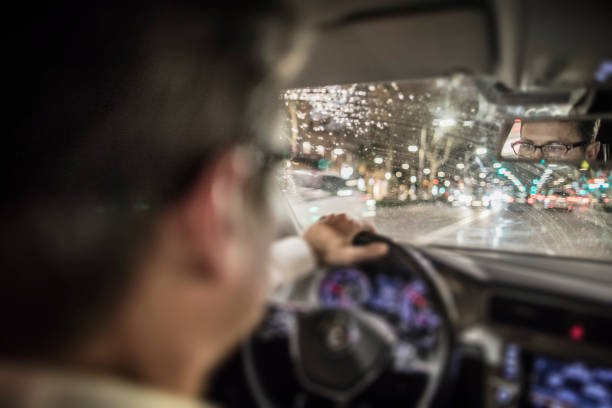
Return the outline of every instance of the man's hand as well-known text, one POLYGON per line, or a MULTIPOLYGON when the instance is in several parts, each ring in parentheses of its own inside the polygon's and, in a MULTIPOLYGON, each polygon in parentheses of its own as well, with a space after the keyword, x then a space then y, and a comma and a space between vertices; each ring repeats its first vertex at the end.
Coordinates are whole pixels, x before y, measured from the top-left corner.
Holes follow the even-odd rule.
POLYGON ((366 231, 374 232, 374 227, 367 223, 358 221, 344 214, 332 214, 321 218, 304 232, 303 238, 308 243, 315 253, 320 264, 331 266, 336 266, 352 264, 377 258, 385 255, 388 250, 388 246, 383 243, 375 243, 363 246, 354 246, 352 243, 354 238, 359 232, 366 231))

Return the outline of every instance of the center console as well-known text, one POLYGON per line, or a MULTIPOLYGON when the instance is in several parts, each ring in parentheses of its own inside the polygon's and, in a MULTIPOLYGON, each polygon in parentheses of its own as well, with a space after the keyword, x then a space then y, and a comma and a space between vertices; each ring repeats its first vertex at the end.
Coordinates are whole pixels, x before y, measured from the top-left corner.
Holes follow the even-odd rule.
POLYGON ((612 366, 603 366, 580 360, 569 360, 546 354, 532 352, 522 348, 515 344, 506 344, 503 349, 503 357, 498 372, 491 376, 490 396, 492 400, 489 406, 527 408, 612 408, 612 366))

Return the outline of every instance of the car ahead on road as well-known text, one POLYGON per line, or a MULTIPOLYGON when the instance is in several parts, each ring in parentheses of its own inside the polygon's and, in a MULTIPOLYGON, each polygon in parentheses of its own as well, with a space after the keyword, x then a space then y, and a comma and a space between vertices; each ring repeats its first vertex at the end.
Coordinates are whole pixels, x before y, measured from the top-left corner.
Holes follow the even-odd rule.
POLYGON ((315 170, 290 170, 284 175, 285 181, 281 187, 284 191, 294 193, 287 195, 295 198, 290 201, 292 210, 297 218, 303 222, 310 223, 317 220, 320 216, 330 212, 343 212, 358 218, 368 217, 374 215, 376 210, 376 202, 372 200, 370 195, 358 189, 358 180, 344 179, 337 174, 315 170))
POLYGON ((354 238, 356 246, 379 240, 392 246, 385 258, 365 264, 323 268, 277 292, 262 324, 221 372, 211 395, 224 405, 246 407, 493 407, 611 407, 612 398, 612 217, 599 202, 610 198, 610 123, 590 127, 587 143, 549 141, 530 143, 526 136, 530 121, 544 120, 580 130, 575 114, 592 123, 610 116, 611 3, 604 1, 353 1, 294 1, 300 13, 317 31, 305 68, 281 96, 290 152, 278 173, 283 197, 297 233, 326 213, 351 211, 357 190, 376 211, 358 209, 357 214, 375 225, 379 235, 362 234, 354 238), (558 162, 549 156, 580 152, 597 143, 599 161, 558 162), (531 150, 528 160, 505 145, 500 135, 513 137, 511 143, 531 150), (343 175, 349 174, 356 186, 351 195, 341 195, 343 175), (309 161, 314 164, 301 175, 292 166, 309 161), (325 163, 327 182, 318 176, 318 163, 325 163))
POLYGON ((574 199, 571 195, 563 191, 553 191, 544 198, 543 202, 544 208, 554 210, 559 210, 572 211, 576 202, 578 201, 578 199, 574 199))
MULTIPOLYGON (((358 181, 354 179, 352 180, 343 178, 336 173, 331 173, 314 170, 297 170, 288 172, 294 182, 296 187, 301 189, 301 195, 306 199, 314 199, 329 196, 347 197, 360 194, 357 188, 358 181), (318 195, 310 195, 309 192, 318 192, 318 195)), ((361 197, 366 197, 366 194, 361 194, 361 197)))
POLYGON ((505 208, 511 212, 522 212, 530 210, 532 207, 532 202, 530 202, 529 198, 519 197, 513 197, 509 197, 505 208))

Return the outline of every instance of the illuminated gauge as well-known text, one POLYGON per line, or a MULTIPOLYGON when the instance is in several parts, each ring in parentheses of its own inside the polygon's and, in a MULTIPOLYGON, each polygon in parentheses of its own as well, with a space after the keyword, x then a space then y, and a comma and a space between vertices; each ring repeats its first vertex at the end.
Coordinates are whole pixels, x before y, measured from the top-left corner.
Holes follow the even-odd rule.
POLYGON ((431 309, 430 304, 426 296, 426 287, 422 281, 416 280, 409 284, 403 291, 399 307, 399 313, 404 327, 409 331, 426 332, 431 332, 438 328, 440 324, 440 317, 431 309))
POLYGON ((339 269, 331 272, 325 277, 321 283, 319 293, 319 298, 323 305, 327 306, 349 308, 363 304, 369 299, 371 290, 368 278, 358 270, 351 268, 346 269, 339 269))

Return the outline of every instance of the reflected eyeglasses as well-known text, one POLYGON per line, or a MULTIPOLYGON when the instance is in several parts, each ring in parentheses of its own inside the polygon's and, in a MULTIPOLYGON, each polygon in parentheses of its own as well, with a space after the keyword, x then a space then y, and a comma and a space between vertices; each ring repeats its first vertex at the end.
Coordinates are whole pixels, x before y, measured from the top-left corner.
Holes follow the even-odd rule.
POLYGON ((584 141, 572 144, 563 144, 556 142, 551 142, 541 145, 536 145, 532 143, 519 140, 511 144, 512 149, 517 156, 525 156, 527 157, 535 155, 537 148, 541 150, 543 156, 548 157, 561 157, 568 153, 571 150, 577 147, 583 146, 588 144, 588 142, 584 141))

